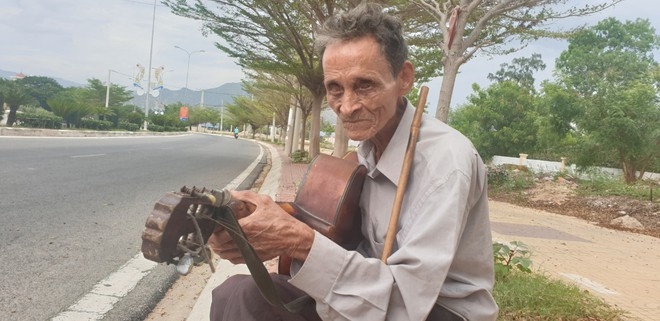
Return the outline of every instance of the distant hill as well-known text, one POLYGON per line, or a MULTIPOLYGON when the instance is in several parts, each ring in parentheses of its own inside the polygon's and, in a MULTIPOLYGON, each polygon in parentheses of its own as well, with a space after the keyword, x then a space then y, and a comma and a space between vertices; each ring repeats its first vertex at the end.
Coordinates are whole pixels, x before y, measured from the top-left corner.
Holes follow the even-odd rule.
MULTIPOLYGON (((197 106, 201 104, 202 100, 202 92, 203 94, 203 105, 218 107, 224 104, 232 103, 234 97, 238 96, 247 95, 241 88, 241 83, 227 83, 215 88, 196 91, 188 89, 171 90, 167 88, 160 90, 158 97, 150 97, 150 103, 153 99, 161 104, 171 104, 179 102, 192 106, 197 106)), ((134 95, 134 98, 128 103, 140 106, 145 106, 146 94, 140 96, 134 95)))
MULTIPOLYGON (((218 107, 224 104, 232 103, 235 96, 247 95, 241 88, 241 83, 227 83, 217 87, 203 90, 204 95, 203 102, 205 106, 218 107)), ((171 104, 179 102, 192 106, 200 105, 202 97, 202 90, 196 91, 188 89, 171 90, 166 88, 160 91, 158 97, 150 97, 150 103, 151 107, 153 101, 159 104, 171 104)), ((55 80, 64 87, 83 87, 88 84, 80 84, 75 82, 53 77, 49 77, 55 80)), ((134 93, 134 98, 127 103, 141 106, 145 106, 146 94, 139 96, 134 93)), ((19 72, 0 70, 0 78, 11 79, 15 77, 19 72)), ((132 90, 131 86, 126 89, 132 90)))
MULTIPOLYGON (((59 78, 54 77, 46 76, 52 78, 56 81, 62 86, 66 88, 67 87, 83 87, 86 85, 59 78)), ((0 70, 0 78, 11 79, 16 76, 19 72, 8 71, 4 70, 0 70)), ((28 76, 35 76, 33 75, 25 75, 28 76)))

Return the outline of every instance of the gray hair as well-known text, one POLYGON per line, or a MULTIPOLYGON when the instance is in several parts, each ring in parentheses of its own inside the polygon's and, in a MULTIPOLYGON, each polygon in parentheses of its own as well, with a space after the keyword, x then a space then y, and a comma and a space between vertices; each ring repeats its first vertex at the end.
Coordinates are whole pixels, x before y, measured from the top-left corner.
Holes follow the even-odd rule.
POLYGON ((362 3, 350 11, 334 15, 325 22, 318 32, 316 37, 315 46, 318 53, 322 57, 327 46, 335 42, 351 40, 368 36, 374 37, 381 48, 381 51, 384 55, 390 66, 391 72, 395 76, 399 73, 404 63, 407 59, 408 51, 407 45, 403 37, 402 24, 399 19, 384 12, 381 6, 375 3, 362 3))

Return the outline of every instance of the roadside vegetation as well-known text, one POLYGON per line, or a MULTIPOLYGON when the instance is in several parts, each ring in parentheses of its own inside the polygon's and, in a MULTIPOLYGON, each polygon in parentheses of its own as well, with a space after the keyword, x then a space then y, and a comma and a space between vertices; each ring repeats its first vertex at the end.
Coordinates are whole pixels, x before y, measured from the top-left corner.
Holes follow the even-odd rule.
MULTIPOLYGON (((28 76, 21 79, 11 80, 0 79, 0 107, 5 104, 10 108, 6 123, 8 127, 59 129, 70 129, 136 131, 141 129, 145 120, 149 123, 148 130, 157 132, 170 131, 185 131, 190 127, 208 123, 215 124, 220 123, 221 115, 218 109, 194 107, 190 108, 187 119, 180 119, 180 108, 185 106, 181 103, 165 105, 149 111, 149 115, 145 117, 144 108, 127 103, 133 98, 133 93, 129 89, 113 84, 108 87, 98 79, 89 79, 87 86, 63 88, 53 78, 38 76, 28 76)), ((237 122, 226 118, 225 125, 236 126, 237 122)))
POLYGON ((493 295, 500 309, 498 320, 505 321, 521 320, 538 321, 621 321, 625 311, 611 307, 600 298, 578 287, 536 272, 532 271, 531 253, 525 244, 517 241, 506 244, 497 242, 493 244, 496 278, 493 295))
MULTIPOLYGON (((531 252, 523 242, 514 241, 506 244, 495 241, 493 247, 496 276, 494 296, 500 308, 499 320, 528 320, 545 321, 555 320, 592 321, 614 321, 623 320, 625 312, 609 305, 600 298, 573 285, 533 270, 533 263, 530 258, 531 252)), ((505 195, 523 198, 526 197, 524 193, 535 185, 537 181, 544 179, 542 175, 534 173, 521 166, 509 165, 505 166, 492 166, 488 167, 489 195, 505 195)), ((592 173, 587 179, 579 180, 579 192, 591 195, 617 195, 624 194, 636 197, 645 197, 637 192, 638 186, 626 184, 622 179, 592 173)), ((576 179, 564 173, 556 174, 552 179, 576 179)))

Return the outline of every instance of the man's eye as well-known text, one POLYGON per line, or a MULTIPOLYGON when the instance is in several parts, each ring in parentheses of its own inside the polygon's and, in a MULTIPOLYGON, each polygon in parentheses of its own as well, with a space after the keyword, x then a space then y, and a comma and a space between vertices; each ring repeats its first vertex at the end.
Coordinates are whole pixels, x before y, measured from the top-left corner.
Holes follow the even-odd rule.
POLYGON ((362 83, 358 83, 356 87, 356 90, 364 92, 364 91, 368 91, 368 90, 372 89, 373 85, 371 82, 360 82, 362 83))
POLYGON ((342 93, 342 89, 339 86, 335 85, 329 85, 327 89, 328 93, 332 95, 339 95, 342 93))

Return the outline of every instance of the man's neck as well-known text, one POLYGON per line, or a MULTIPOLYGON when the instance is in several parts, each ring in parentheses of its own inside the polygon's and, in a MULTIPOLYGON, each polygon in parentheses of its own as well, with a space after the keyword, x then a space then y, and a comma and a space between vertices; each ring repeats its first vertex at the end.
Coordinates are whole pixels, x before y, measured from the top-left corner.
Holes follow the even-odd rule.
POLYGON ((400 98, 397 104, 397 109, 394 115, 388 122, 382 130, 380 131, 370 140, 374 146, 374 153, 375 161, 377 164, 379 160, 394 134, 402 118, 406 108, 406 103, 404 99, 400 98))

